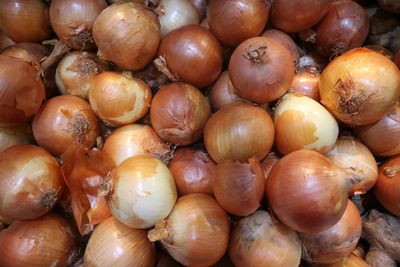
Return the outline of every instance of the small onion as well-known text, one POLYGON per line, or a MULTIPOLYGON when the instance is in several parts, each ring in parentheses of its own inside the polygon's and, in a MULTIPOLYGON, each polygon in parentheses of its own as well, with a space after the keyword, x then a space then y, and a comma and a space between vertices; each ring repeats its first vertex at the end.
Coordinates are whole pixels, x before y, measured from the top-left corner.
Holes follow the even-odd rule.
POLYGON ((60 40, 70 47, 78 50, 82 49, 95 48, 94 42, 92 36, 92 27, 96 17, 109 5, 103 0, 52 0, 50 7, 50 20, 52 27, 60 40))
POLYGON ((114 4, 104 9, 96 19, 94 23, 92 31, 93 37, 99 49, 100 57, 113 62, 121 68, 131 70, 140 70, 148 64, 156 53, 160 40, 160 25, 156 14, 147 7, 140 3, 129 1, 122 1, 122 2, 114 4))
POLYGON ((110 178, 113 182, 113 188, 109 200, 109 205, 111 212, 118 220, 131 227, 139 229, 143 229, 154 226, 157 222, 168 216, 174 206, 177 196, 176 187, 171 173, 165 164, 156 158, 149 156, 140 155, 126 159, 116 168, 111 173, 110 178))
POLYGON ((259 161, 267 155, 273 144, 274 138, 274 128, 272 120, 269 114, 264 110, 258 107, 243 103, 235 103, 224 108, 213 114, 207 122, 204 132, 204 143, 206 148, 212 159, 218 163, 228 159, 237 160, 244 162, 255 155, 259 161))
POLYGON ((219 204, 228 212, 237 216, 247 216, 254 212, 260 205, 261 200, 263 196, 265 184, 265 177, 258 160, 254 157, 252 157, 245 163, 241 163, 237 161, 229 160, 224 161, 217 164, 215 175, 212 181, 212 186, 215 197, 219 204))
POLYGON ((274 152, 270 152, 260 163, 260 165, 263 171, 265 179, 267 178, 273 166, 279 161, 280 157, 277 156, 274 152))
POLYGON ((354 177, 358 177, 360 181, 354 184, 348 193, 351 195, 363 194, 370 190, 375 184, 378 177, 378 169, 376 161, 372 154, 364 144, 350 136, 343 136, 338 139, 336 144, 333 149, 326 154, 326 155, 333 163, 342 168, 343 168, 354 177))
POLYGON ((103 72, 95 77, 91 88, 89 92, 89 99, 91 107, 101 120, 110 125, 115 126, 125 125, 136 121, 143 117, 148 112, 152 96, 149 86, 141 79, 132 77, 129 72, 118 73, 110 72, 103 72))
POLYGON ((66 220, 58 215, 54 214, 48 214, 37 219, 24 221, 17 221, 11 224, 11 226, 0 232, 0 266, 9 267, 42 266, 59 266, 61 267, 68 266, 68 261, 74 252, 75 246, 75 237, 72 228, 66 220))
POLYGON ((332 227, 322 232, 309 234, 299 233, 299 237, 303 247, 303 253, 302 258, 308 262, 317 263, 332 263, 338 261, 344 257, 349 256, 356 246, 361 235, 362 225, 362 220, 359 212, 356 206, 349 199, 348 201, 346 209, 340 220, 332 227))
POLYGON ((39 42, 44 40, 51 34, 51 27, 49 19, 49 8, 43 0, 2 0, 0 3, 0 8, 1 28, 10 38, 16 42, 39 42))
POLYGON ((301 244, 295 232, 283 225, 268 213, 260 210, 247 217, 241 219, 232 231, 229 248, 229 256, 236 267, 261 266, 278 266, 295 267, 299 266, 301 258, 301 244))
POLYGON ((2 52, 1 55, 9 56, 20 59, 29 64, 37 71, 41 70, 40 64, 43 58, 47 57, 50 53, 49 49, 42 45, 35 43, 25 42, 21 42, 9 47, 2 52))
POLYGON ((194 5, 190 0, 160 0, 160 1, 155 11, 159 17, 161 27, 160 32, 162 38, 168 33, 173 30, 181 27, 187 25, 192 24, 196 25, 199 24, 199 14, 197 9, 194 5))
POLYGON ((338 136, 339 130, 338 125, 334 117, 320 104, 316 101, 306 96, 289 93, 281 98, 276 107, 274 113, 275 135, 275 143, 279 151, 284 155, 299 149, 310 149, 324 154, 334 147, 338 136))
POLYGON ((56 70, 55 79, 58 88, 61 94, 65 94, 79 96, 84 99, 88 99, 88 94, 89 90, 93 85, 94 80, 97 75, 98 74, 108 69, 108 66, 99 60, 99 59, 94 53, 74 51, 66 55, 59 63, 56 70))
POLYGON ((33 143, 34 139, 33 138, 31 127, 29 124, 19 124, 15 125, 5 126, 0 126, 0 152, 6 150, 6 149, 15 145, 22 144, 28 144, 33 143))
POLYGON ((203 194, 191 194, 180 197, 177 201, 174 208, 171 213, 167 218, 156 225, 155 229, 151 230, 148 234, 150 241, 160 241, 174 259, 185 266, 211 266, 221 259, 227 249, 229 240, 230 228, 229 218, 226 213, 211 196, 203 194))
POLYGON ((154 97, 150 109, 150 117, 151 123, 157 134, 164 140, 181 145, 186 145, 194 143, 201 139, 205 125, 211 113, 211 109, 209 103, 202 93, 197 88, 185 83, 172 83, 161 87, 154 97))
POLYGON ((293 39, 287 34, 285 32, 275 29, 270 29, 265 31, 264 32, 264 33, 260 36, 269 38, 274 40, 280 43, 289 49, 295 63, 298 62, 299 56, 299 54, 297 46, 293 39))
POLYGON ((93 146, 100 131, 98 119, 88 103, 84 100, 75 96, 65 95, 52 98, 46 102, 35 117, 32 126, 33 134, 38 144, 46 149, 51 153, 58 156, 65 152, 69 145, 73 143, 77 143, 89 148, 93 146))
POLYGON ((268 20, 271 4, 263 0, 211 0, 207 10, 207 18, 209 22, 209 26, 211 31, 219 40, 223 45, 235 47, 247 39, 259 35, 265 27, 268 20))
POLYGON ((6 48, 10 46, 15 45, 15 43, 4 31, 0 29, 0 52, 6 48))
POLYGON ((265 37, 254 37, 242 42, 234 51, 230 59, 228 70, 232 83, 236 89, 236 93, 241 97, 250 101, 260 104, 273 101, 278 99, 288 90, 294 76, 295 69, 293 59, 288 49, 275 40, 265 37))
POLYGON ((146 231, 131 228, 121 223, 113 217, 111 217, 100 224, 94 231, 89 240, 85 251, 84 260, 84 266, 89 267, 102 267, 125 266, 154 266, 155 264, 156 251, 152 243, 148 240, 146 231))
POLYGON ((290 93, 294 93, 304 95, 309 97, 317 101, 321 100, 320 99, 319 90, 319 85, 320 73, 316 70, 312 68, 308 68, 302 70, 295 75, 292 81, 292 83, 288 91, 290 93))
POLYGON ((212 107, 214 111, 217 111, 222 108, 232 103, 236 102, 241 101, 241 100, 235 92, 235 88, 234 88, 230 79, 228 71, 224 71, 212 87, 209 94, 209 99, 212 107))
POLYGON ((320 90, 321 101, 334 116, 340 121, 351 126, 357 126, 369 124, 377 121, 386 113, 392 109, 399 97, 400 93, 400 71, 392 61, 381 54, 365 48, 356 48, 336 58, 328 64, 322 73, 319 86, 320 90))
POLYGON ((323 264, 315 265, 317 267, 370 267, 370 265, 361 258, 359 256, 352 254, 349 255, 349 256, 342 259, 341 260, 334 263, 327 264, 323 264))
POLYGON ((173 157, 168 166, 173 176, 180 196, 195 193, 213 194, 212 183, 212 179, 214 179, 216 166, 204 149, 200 148, 192 148, 189 147, 185 148, 181 148, 176 150, 173 157))

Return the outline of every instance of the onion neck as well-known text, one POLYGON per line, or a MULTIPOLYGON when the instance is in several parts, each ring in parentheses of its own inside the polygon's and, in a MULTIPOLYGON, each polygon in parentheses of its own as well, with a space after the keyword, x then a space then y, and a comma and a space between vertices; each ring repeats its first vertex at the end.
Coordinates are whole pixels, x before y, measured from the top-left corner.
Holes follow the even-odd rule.
POLYGON ((158 70, 164 74, 171 80, 175 82, 179 80, 176 74, 174 75, 169 69, 167 65, 167 61, 166 60, 163 56, 160 56, 154 60, 154 64, 158 70))
POLYGON ((267 47, 266 45, 262 45, 264 46, 254 47, 251 46, 246 49, 246 52, 244 56, 248 59, 256 63, 260 63, 263 64, 267 62, 267 57, 266 53, 267 47))
POLYGON ((150 230, 148 233, 148 239, 152 242, 163 240, 169 237, 169 234, 167 228, 167 222, 166 220, 162 220, 156 224, 154 229, 150 230))

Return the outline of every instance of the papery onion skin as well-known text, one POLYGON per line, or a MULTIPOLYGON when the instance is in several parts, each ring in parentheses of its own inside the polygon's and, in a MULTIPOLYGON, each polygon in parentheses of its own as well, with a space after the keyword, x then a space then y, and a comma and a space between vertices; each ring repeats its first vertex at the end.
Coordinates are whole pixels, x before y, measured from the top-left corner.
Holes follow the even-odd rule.
POLYGON ((271 5, 268 1, 258 0, 211 0, 207 10, 207 16, 211 32, 216 36, 223 45, 231 47, 235 47, 247 39, 259 35, 265 27, 268 20, 271 5))
POLYGON ((339 131, 338 125, 334 117, 320 104, 316 101, 306 96, 289 93, 282 97, 275 108, 274 115, 275 135, 275 143, 279 151, 284 155, 300 149, 309 149, 314 150, 323 154, 332 149, 336 142, 339 131))
POLYGON ((207 122, 204 132, 204 143, 206 148, 212 159, 218 163, 228 159, 243 161, 247 161, 251 157, 255 155, 259 161, 266 156, 272 147, 274 139, 274 128, 272 120, 269 114, 264 110, 258 107, 243 103, 235 103, 224 108, 213 114, 207 122))
POLYGON ((155 264, 156 252, 153 244, 148 239, 146 230, 133 229, 119 222, 116 218, 111 217, 97 226, 89 240, 85 251, 84 260, 84 266, 91 267, 133 266, 154 266, 155 264))
POLYGON ((302 0, 298 1, 288 0, 274 0, 272 5, 271 16, 271 21, 273 25, 277 28, 286 32, 299 32, 305 30, 318 23, 324 16, 328 10, 331 0, 302 0))
POLYGON ((297 73, 294 77, 292 81, 292 83, 288 91, 290 93, 294 93, 304 95, 309 97, 317 101, 321 100, 320 99, 319 90, 319 83, 320 73, 316 70, 311 68, 311 69, 307 68, 309 69, 304 69, 297 73))
POLYGON ((144 5, 139 3, 122 1, 122 2, 114 4, 104 9, 96 19, 94 23, 92 31, 93 37, 99 49, 100 57, 106 60, 111 61, 123 69, 132 70, 140 70, 148 64, 156 53, 160 40, 160 25, 156 14, 144 5))
POLYGON ((309 150, 298 150, 287 155, 278 161, 273 167, 266 181, 266 195, 271 209, 281 222, 292 229, 299 232, 310 233, 321 232, 331 227, 339 221, 345 211, 347 204, 348 191, 352 184, 349 180, 343 179, 346 174, 344 170, 340 169, 327 158, 317 152, 309 150))
POLYGON ((4 0, 0 2, 0 12, 1 22, 0 27, 10 38, 16 42, 39 42, 45 40, 50 34, 52 30, 49 19, 49 8, 43 0, 4 0))
POLYGON ((0 125, 7 125, 25 122, 38 112, 41 105, 45 98, 45 88, 37 73, 33 69, 30 65, 18 59, 2 55, 0 55, 0 111, 0 125))
POLYGON ((61 41, 62 41, 70 47, 77 50, 84 49, 95 48, 95 45, 92 36, 91 30, 95 19, 108 5, 104 0, 52 0, 50 7, 50 21, 53 29, 61 41))
POLYGON ((274 40, 277 41, 289 49, 295 63, 298 62, 299 56, 299 54, 297 46, 293 39, 287 34, 285 32, 275 29, 270 29, 263 32, 262 37, 266 37, 274 40))
POLYGON ((100 128, 98 120, 95 114, 86 101, 76 96, 65 95, 52 98, 45 103, 34 119, 32 125, 33 134, 38 144, 46 149, 51 153, 55 155, 60 155, 65 152, 69 145, 73 143, 81 144, 89 148, 94 145, 97 137, 100 133, 100 128))
POLYGON ((270 152, 260 163, 260 165, 263 171, 265 179, 267 179, 268 176, 273 166, 279 161, 280 157, 277 156, 274 152, 270 152))
POLYGON ((41 65, 40 67, 41 60, 50 54, 50 52, 48 48, 42 45, 35 43, 25 42, 21 42, 7 48, 1 53, 2 55, 9 56, 20 59, 29 64, 37 71, 41 70, 41 65))
POLYGON ((95 77, 91 88, 89 92, 89 98, 90 104, 96 115, 106 123, 113 126, 120 126, 135 122, 143 117, 148 112, 152 96, 149 86, 142 80, 138 78, 132 77, 130 73, 125 73, 103 72, 95 77))
POLYGON ((400 218, 400 194, 398 193, 400 189, 400 156, 396 156, 387 160, 384 164, 379 166, 379 172, 377 181, 374 188, 375 195, 379 202, 388 210, 400 218))
POLYGON ((197 88, 185 83, 172 83, 161 87, 155 95, 152 101, 150 111, 150 120, 153 127, 157 134, 164 140, 171 142, 175 144, 184 145, 192 144, 201 139, 205 125, 211 113, 211 109, 209 103, 205 97, 197 88))
POLYGON ((247 217, 241 219, 233 229, 230 240, 229 251, 230 258, 236 267, 259 266, 281 266, 294 267, 299 266, 301 258, 301 244, 295 232, 283 225, 268 213, 264 211, 259 210, 247 217))
POLYGON ((310 234, 298 233, 303 246, 303 253, 302 257, 308 262, 317 263, 332 263, 338 261, 344 257, 349 256, 356 246, 361 236, 362 226, 362 220, 359 212, 356 206, 349 199, 348 201, 346 209, 341 219, 332 227, 322 232, 310 234))
POLYGON ((156 157, 164 161, 168 161, 171 156, 171 147, 161 139, 150 126, 137 124, 123 126, 118 128, 107 138, 103 148, 113 159, 117 165, 118 165, 128 158, 138 155, 147 155, 156 157))
POLYGON ((0 265, 6 267, 45 266, 66 267, 69 259, 73 253, 75 248, 75 236, 72 228, 66 220, 57 214, 51 213, 36 219, 24 221, 16 221, 12 223, 10 227, 0 232, 0 265))
POLYGON ((347 52, 331 61, 322 73, 319 84, 321 100, 322 104, 340 121, 351 126, 359 126, 369 124, 378 121, 381 117, 392 109, 399 97, 400 91, 400 71, 392 61, 381 54, 365 48, 357 48, 347 52))
POLYGON ((150 156, 139 155, 134 157, 129 158, 121 163, 111 174, 110 178, 113 182, 113 189, 109 199, 109 205, 112 215, 123 223, 131 227, 138 229, 144 229, 153 226, 159 221, 167 217, 173 208, 177 198, 177 193, 175 183, 171 173, 167 167, 162 161, 150 156))
POLYGON ((214 111, 217 111, 226 106, 232 103, 236 102, 241 101, 241 100, 237 94, 235 93, 235 89, 230 79, 228 71, 224 71, 212 87, 209 94, 209 99, 212 107, 214 111))
POLYGON ((152 241, 160 240, 161 244, 165 247, 173 258, 180 263, 187 266, 210 266, 214 264, 223 257, 228 247, 230 228, 229 218, 227 214, 211 196, 203 194, 190 194, 180 197, 177 201, 175 206, 170 215, 163 221, 156 225, 156 228, 149 232, 149 239, 152 241), (164 233, 160 235, 160 231, 164 233))
POLYGON ((205 150, 201 148, 184 147, 176 150, 173 157, 168 166, 173 176, 180 196, 188 194, 201 193, 213 195, 212 181, 215 175, 216 164, 212 160, 205 150))
POLYGON ((6 48, 10 46, 15 45, 15 42, 2 30, 0 30, 0 52, 6 48))
POLYGON ((344 1, 336 1, 331 4, 327 13, 317 27, 316 32, 317 33, 316 44, 317 51, 322 55, 327 57, 339 55, 351 49, 361 46, 364 42, 368 34, 369 28, 369 22, 367 14, 364 8, 360 5, 353 1, 342 0, 344 1))
POLYGON ((170 32, 164 37, 160 44, 158 52, 159 60, 161 60, 161 69, 166 68, 170 74, 172 80, 188 83, 198 88, 202 88, 212 84, 217 79, 221 72, 223 63, 223 59, 222 48, 215 36, 210 32, 202 27, 197 25, 187 25, 170 32))
POLYGON ((242 42, 234 51, 230 59, 228 69, 232 83, 236 89, 236 93, 241 97, 255 103, 262 104, 267 102, 271 102, 279 98, 287 92, 294 76, 295 70, 293 58, 287 48, 275 40, 265 37, 254 37, 242 42))
POLYGON ((21 124, 6 126, 0 126, 0 152, 3 151, 12 146, 20 144, 30 144, 34 142, 34 139, 32 133, 31 125, 26 123, 22 124, 21 124))

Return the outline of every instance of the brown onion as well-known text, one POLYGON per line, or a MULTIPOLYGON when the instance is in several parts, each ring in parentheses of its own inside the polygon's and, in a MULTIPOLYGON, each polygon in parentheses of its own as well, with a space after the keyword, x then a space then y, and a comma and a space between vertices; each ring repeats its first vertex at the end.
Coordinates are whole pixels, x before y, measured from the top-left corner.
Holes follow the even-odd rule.
POLYGON ((306 53, 299 57, 299 59, 296 66, 296 72, 298 73, 304 70, 305 69, 314 69, 318 71, 319 72, 321 72, 329 62, 330 61, 326 58, 319 55, 314 49, 313 51, 306 53))
POLYGON ((299 58, 299 54, 297 46, 293 39, 287 34, 285 32, 275 29, 270 29, 263 32, 262 37, 266 37, 274 40, 280 43, 289 49, 295 63, 297 63, 299 58))
POLYGON ((270 102, 278 99, 288 90, 294 76, 295 69, 293 59, 288 49, 275 40, 264 37, 255 37, 246 40, 235 49, 229 61, 229 75, 238 95, 243 98, 259 104, 270 102))
POLYGON ((13 125, 5 126, 0 126, 0 152, 5 150, 6 149, 15 145, 22 144, 29 144, 34 142, 34 139, 32 133, 31 125, 26 123, 22 124, 13 125))
POLYGON ((0 30, 0 52, 4 49, 10 46, 15 45, 15 42, 2 30, 0 30))
POLYGON ((39 42, 44 40, 51 34, 51 27, 49 19, 49 8, 43 0, 2 0, 0 2, 0 6, 1 28, 10 38, 16 42, 39 42))
POLYGON ((265 179, 267 178, 273 166, 279 161, 280 157, 277 156, 274 152, 270 152, 260 163, 260 165, 263 171, 265 179))
POLYGON ((64 182, 61 174, 61 170, 57 160, 41 147, 30 145, 16 145, 0 153, 0 216, 14 220, 20 220, 33 219, 43 215, 53 208, 58 201, 62 194, 64 189, 64 182))
POLYGON ((360 5, 353 1, 342 0, 333 2, 330 6, 328 12, 317 27, 316 31, 317 35, 316 42, 316 48, 320 54, 328 57, 339 55, 351 49, 361 46, 364 42, 367 36, 369 29, 369 21, 365 9, 360 5))
POLYGON ((274 140, 274 128, 272 120, 269 114, 264 110, 258 107, 243 103, 235 103, 224 108, 213 114, 207 122, 204 132, 204 143, 206 148, 212 159, 218 163, 228 159, 237 160, 244 162, 253 156, 260 160, 266 156, 271 148, 274 140))
POLYGON ((106 8, 109 5, 103 0, 52 0, 50 7, 50 21, 53 29, 61 41, 62 41, 70 47, 79 50, 81 49, 96 48, 92 37, 92 27, 95 20, 102 10, 106 8))
POLYGON ((214 179, 216 166, 204 149, 200 148, 192 148, 189 147, 185 148, 181 148, 176 150, 173 157, 168 166, 173 176, 180 196, 195 193, 213 194, 212 183, 212 179, 214 179))
POLYGON ((301 258, 301 244, 295 232, 283 225, 268 213, 260 210, 247 217, 241 219, 232 231, 229 248, 229 256, 236 267, 261 266, 278 266, 295 267, 299 266, 301 258))
POLYGON ((158 52, 158 59, 155 61, 158 68, 163 72, 168 75, 171 80, 185 82, 199 88, 205 87, 213 83, 221 73, 223 60, 222 48, 215 36, 207 30, 197 25, 188 25, 172 31, 164 37, 160 44, 158 52))
POLYGON ((14 124, 26 121, 36 114, 45 98, 45 88, 38 74, 30 65, 19 59, 2 55, 0 55, 0 125, 14 124))
POLYGON ((131 228, 119 222, 115 218, 111 217, 99 225, 94 231, 89 240, 85 251, 84 260, 84 266, 89 267, 100 267, 123 266, 154 266, 155 262, 156 252, 153 244, 148 240, 146 231, 131 228))
POLYGON ((362 220, 359 212, 356 206, 349 199, 348 201, 346 209, 340 220, 332 227, 322 232, 309 234, 299 233, 299 237, 303 247, 303 253, 302 258, 308 262, 317 263, 332 263, 350 255, 356 246, 361 235, 362 225, 362 220))
POLYGON ((400 189, 400 157, 398 156, 389 159, 389 160, 379 167, 379 173, 377 181, 374 188, 375 190, 375 195, 380 203, 388 210, 400 218, 400 194, 398 193, 400 189))
POLYGON ((180 263, 187 266, 209 266, 215 264, 225 253, 228 247, 230 228, 229 218, 226 213, 211 196, 203 194, 191 194, 180 197, 177 201, 174 208, 169 216, 164 220, 158 223, 154 229, 150 231, 148 235, 150 240, 154 242, 159 240, 173 258, 180 263))
POLYGON ((241 101, 241 100, 235 92, 235 88, 234 88, 230 79, 228 71, 224 71, 212 87, 209 94, 209 99, 212 107, 214 111, 217 111, 222 108, 232 103, 236 102, 241 101))
POLYGON ((292 83, 288 91, 290 93, 294 93, 304 95, 309 97, 317 101, 321 100, 320 99, 319 90, 319 84, 320 74, 316 69, 312 68, 308 68, 302 70, 295 75, 292 81, 292 83))
POLYGON ((318 267, 370 267, 370 265, 361 258, 359 256, 352 254, 349 255, 349 256, 342 259, 341 260, 334 263, 326 264, 320 264, 314 266, 318 267))
POLYGON ((197 88, 185 83, 172 83, 161 87, 154 97, 150 109, 150 118, 152 125, 156 132, 161 138, 174 144, 185 145, 191 144, 201 139, 205 125, 211 113, 211 109, 207 100, 197 88))
POLYGON ((328 229, 338 222, 342 216, 347 206, 347 201, 348 191, 352 185, 353 181, 346 178, 347 173, 321 154, 317 152, 309 150, 298 150, 285 156, 274 165, 266 181, 266 195, 271 208, 281 222, 297 232, 311 233, 320 232, 328 229))
POLYGON ((40 64, 42 60, 50 54, 50 52, 48 48, 42 45, 35 43, 21 42, 7 48, 1 53, 2 55, 9 56, 20 59, 29 64, 37 71, 41 70, 40 64))
POLYGON ((160 40, 160 25, 156 14, 147 7, 140 3, 129 1, 123 1, 112 5, 103 10, 94 22, 92 32, 94 40, 99 49, 100 58, 111 61, 123 69, 134 70, 139 70, 146 66, 151 60, 156 53, 160 40))
POLYGON ((51 153, 58 156, 65 152, 70 144, 77 143, 89 148, 94 145, 97 137, 100 133, 99 122, 95 114, 86 101, 76 96, 65 95, 52 98, 46 102, 35 117, 32 126, 33 134, 38 144, 46 149, 51 153))
POLYGON ((138 78, 132 77, 131 73, 127 72, 120 73, 108 72, 103 72, 95 77, 89 92, 89 98, 90 104, 93 110, 98 116, 102 120, 106 123, 113 126, 118 126, 133 123, 142 118, 148 112, 152 96, 149 86, 142 80, 138 78))
POLYGON ((224 209, 231 214, 238 216, 247 216, 254 212, 260 205, 261 200, 263 196, 265 184, 265 179, 264 174, 260 166, 258 159, 252 157, 245 163, 241 163, 237 161, 229 160, 223 161, 217 164, 215 175, 212 181, 212 186, 215 198, 224 209))
POLYGON ((260 0, 212 0, 209 5, 207 11, 207 18, 209 22, 209 26, 211 31, 219 40, 223 45, 235 47, 247 39, 259 35, 265 27, 268 20, 271 5, 268 1, 260 0))
POLYGON ((277 28, 286 32, 299 32, 305 30, 318 23, 324 16, 328 10, 331 0, 274 0, 272 5, 271 18, 272 24, 277 28))
POLYGON ((381 54, 365 48, 356 48, 336 58, 328 64, 322 73, 319 86, 320 90, 321 101, 334 116, 340 121, 351 126, 357 126, 369 124, 377 121, 386 113, 392 109, 399 97, 400 91, 400 71, 392 61, 381 54))

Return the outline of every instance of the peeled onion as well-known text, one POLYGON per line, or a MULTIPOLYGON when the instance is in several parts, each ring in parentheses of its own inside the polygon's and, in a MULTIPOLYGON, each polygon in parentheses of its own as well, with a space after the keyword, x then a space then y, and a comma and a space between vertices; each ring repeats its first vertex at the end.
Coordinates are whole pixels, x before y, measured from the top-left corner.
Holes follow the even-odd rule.
POLYGON ((304 95, 309 97, 317 101, 321 100, 320 99, 319 90, 319 85, 320 73, 312 68, 306 68, 297 73, 294 77, 292 81, 292 83, 288 91, 290 93, 294 93, 304 95))
POLYGON ((241 100, 237 94, 235 93, 235 89, 232 84, 231 80, 230 80, 228 71, 224 71, 212 87, 209 94, 209 99, 212 107, 214 111, 216 111, 232 103, 236 102, 241 101, 241 100))
POLYGON ((25 123, 26 124, 21 124, 6 126, 0 126, 0 152, 6 150, 6 149, 15 145, 22 144, 28 144, 33 143, 34 139, 33 138, 31 127, 30 125, 25 123))

